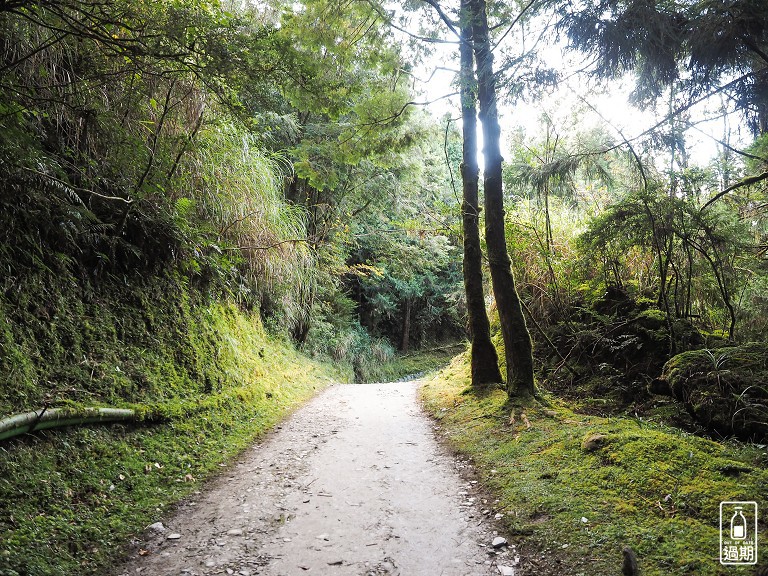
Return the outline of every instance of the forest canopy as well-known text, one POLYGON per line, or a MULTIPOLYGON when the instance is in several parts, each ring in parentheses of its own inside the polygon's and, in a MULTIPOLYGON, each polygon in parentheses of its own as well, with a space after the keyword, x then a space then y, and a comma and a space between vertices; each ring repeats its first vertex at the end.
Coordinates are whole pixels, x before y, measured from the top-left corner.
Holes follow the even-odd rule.
MULTIPOLYGON (((335 389, 403 398, 417 387, 445 440, 475 463, 478 481, 463 492, 468 507, 480 485, 498 500, 477 512, 504 527, 520 547, 483 542, 482 557, 526 562, 523 572, 613 574, 637 574, 636 551, 644 574, 722 574, 716 556, 718 501, 756 501, 766 494, 768 417, 768 4, 763 0, 406 0, 0 0, 0 479, 0 576, 102 574, 149 525, 223 469, 228 463, 299 405, 335 382, 391 382, 451 363, 417 385, 335 389)), ((331 437, 354 442, 363 427, 331 428, 355 411, 344 399, 296 437, 302 444, 279 455, 281 503, 289 485, 304 499, 314 481, 298 473, 331 437)), ((265 568, 252 524, 220 530, 249 546, 248 574, 265 568)), ((380 464, 417 444, 390 439, 391 447, 367 454, 380 464)), ((210 554, 197 568, 247 572, 210 554)), ((385 404, 370 398, 371 412, 399 405, 417 422, 416 404, 385 404)), ((263 516, 264 525, 286 527, 289 513, 263 516)), ((193 548, 179 530, 167 545, 193 548)), ((383 538, 393 543, 391 523, 378 523, 383 538)), ((398 412, 385 415, 406 435, 398 412)), ((390 571, 390 557, 367 570, 390 571)), ((159 556, 150 545, 129 554, 159 556)))
MULTIPOLYGON (((410 2, 400 10, 375 2, 301 2, 222 3, 191 0, 156 2, 49 1, 0 3, 2 59, 0 70, 0 258, 7 331, 3 369, 17 375, 12 358, 45 348, 46 337, 20 328, 56 315, 51 294, 74 286, 93 299, 106 290, 172 272, 185 278, 204 298, 232 300, 308 354, 349 363, 360 379, 371 378, 374 365, 396 354, 472 337, 471 310, 490 310, 486 348, 499 344, 502 370, 530 392, 537 386, 562 392, 615 396, 622 411, 630 401, 654 403, 648 387, 678 352, 763 341, 766 327, 766 142, 765 137, 766 11, 761 2, 589 3, 410 2), (627 77, 635 83, 632 101, 655 119, 632 135, 599 113, 600 93, 627 77), (480 284, 474 301, 465 290, 467 224, 477 226, 480 284), (419 94, 424 69, 455 66, 454 94, 419 94), (477 115, 484 133, 485 165, 468 172, 467 126, 461 120, 477 115), (696 157, 688 139, 702 125, 716 143, 716 157, 696 157), (584 92, 553 107, 553 94, 574 79, 583 79, 584 92), (555 42, 571 55, 557 67, 543 48, 555 42), (423 104, 431 99, 455 103, 438 119, 423 104), (478 177, 478 205, 466 204, 467 178, 478 177), (534 103, 543 105, 538 126, 529 117, 534 103), (508 294, 519 294, 508 317, 505 301, 508 294), (531 333, 536 362, 519 364, 529 354, 531 333), (519 329, 507 330, 508 320, 516 315, 519 329)), ((40 361, 23 373, 44 380, 48 369, 40 361)))

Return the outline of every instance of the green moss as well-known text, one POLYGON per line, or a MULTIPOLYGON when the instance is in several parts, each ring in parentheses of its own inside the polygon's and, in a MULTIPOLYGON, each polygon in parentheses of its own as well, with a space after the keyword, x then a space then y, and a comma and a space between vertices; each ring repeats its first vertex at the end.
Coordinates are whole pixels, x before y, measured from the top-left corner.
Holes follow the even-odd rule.
POLYGON ((0 444, 0 575, 49 576, 102 573, 126 543, 178 499, 198 488, 203 481, 297 406, 332 381, 348 380, 350 375, 303 357, 289 344, 266 334, 258 317, 226 302, 202 298, 183 277, 168 275, 160 278, 111 281, 97 288, 56 285, 56 279, 32 278, 12 303, 1 304, 0 341, 4 373, 11 376, 0 389, 0 409, 5 414, 47 405, 72 406, 103 405, 133 407, 148 422, 134 426, 87 427, 42 432, 0 444))
MULTIPOLYGON (((446 369, 423 386, 422 395, 426 407, 439 419, 452 446, 473 459, 490 490, 500 499, 499 506, 524 560, 555 561, 570 567, 569 574, 612 575, 620 572, 622 546, 629 545, 638 553, 643 576, 675 574, 722 575, 718 559, 719 502, 725 500, 757 500, 761 505, 761 546, 768 546, 768 475, 766 450, 735 444, 721 444, 639 419, 607 418, 579 415, 551 399, 549 407, 536 403, 508 402, 503 391, 494 391, 479 397, 469 392, 466 359, 460 356, 446 369), (585 450, 585 439, 603 436, 602 440, 585 450)), ((728 574, 747 574, 734 568, 728 574)))
POLYGON ((666 324, 666 315, 660 309, 650 308, 641 311, 635 318, 644 326, 651 328, 662 329, 666 324))
MULTIPOLYGON (((5 565, 0 574, 56 575, 79 574, 100 574, 130 538, 163 515, 163 509, 199 487, 200 483, 293 409, 339 375, 320 365, 302 358, 284 345, 265 338, 259 341, 271 354, 271 360, 262 363, 265 374, 256 377, 256 371, 228 394, 223 393, 186 403, 169 402, 147 410, 147 415, 164 417, 164 424, 146 427, 117 425, 106 428, 83 428, 41 433, 4 444, 0 449, 0 546, 5 565), (301 379, 289 377, 297 372, 304 374, 301 379)), ((233 371, 245 375, 248 361, 240 365, 229 365, 233 371)))
POLYGON ((683 403, 687 410, 706 428, 724 435, 730 435, 762 441, 768 437, 768 389, 765 384, 768 377, 768 346, 764 343, 748 343, 743 345, 684 352, 670 359, 664 366, 662 377, 655 384, 657 390, 672 396, 683 403))

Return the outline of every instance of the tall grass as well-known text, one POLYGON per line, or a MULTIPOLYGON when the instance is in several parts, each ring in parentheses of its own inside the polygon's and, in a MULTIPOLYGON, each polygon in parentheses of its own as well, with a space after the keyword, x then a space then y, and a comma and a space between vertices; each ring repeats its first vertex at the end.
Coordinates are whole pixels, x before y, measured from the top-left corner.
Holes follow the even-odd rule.
POLYGON ((264 308, 266 299, 270 300, 269 307, 279 307, 289 324, 301 322, 307 316, 315 285, 316 261, 306 237, 305 213, 300 207, 289 205, 282 195, 282 183, 290 167, 285 159, 265 152, 256 136, 230 124, 222 123, 206 127, 201 133, 195 151, 184 160, 184 177, 177 194, 192 200, 199 219, 210 224, 219 243, 218 249, 235 253, 241 264, 244 298, 253 290, 264 308))

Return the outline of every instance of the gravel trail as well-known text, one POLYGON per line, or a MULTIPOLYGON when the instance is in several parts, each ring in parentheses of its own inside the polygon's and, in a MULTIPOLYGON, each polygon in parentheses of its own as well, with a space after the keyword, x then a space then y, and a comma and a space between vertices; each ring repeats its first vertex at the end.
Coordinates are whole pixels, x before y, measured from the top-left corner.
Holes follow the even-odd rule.
POLYGON ((310 574, 346 575, 459 576, 514 574, 515 548, 493 548, 492 506, 460 472, 466 465, 449 454, 435 441, 432 421, 422 414, 416 400, 417 382, 381 384, 333 386, 308 403, 259 444, 254 446, 193 498, 181 504, 172 517, 145 534, 145 540, 137 544, 130 561, 116 570, 116 575, 216 575, 221 574, 283 576, 310 574))

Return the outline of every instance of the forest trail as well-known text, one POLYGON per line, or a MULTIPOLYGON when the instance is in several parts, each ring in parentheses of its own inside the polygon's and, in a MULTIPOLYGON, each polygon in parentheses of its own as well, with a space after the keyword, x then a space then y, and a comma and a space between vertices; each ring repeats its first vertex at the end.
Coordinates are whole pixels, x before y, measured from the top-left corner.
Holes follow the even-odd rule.
POLYGON ((248 451, 192 499, 183 503, 160 530, 148 530, 145 542, 138 543, 130 562, 114 572, 119 575, 279 575, 318 574, 339 575, 466 576, 513 573, 515 548, 493 549, 492 502, 484 503, 474 484, 459 473, 466 464, 449 455, 434 439, 433 424, 421 411, 416 398, 418 382, 333 386, 305 405, 265 440, 248 451))

